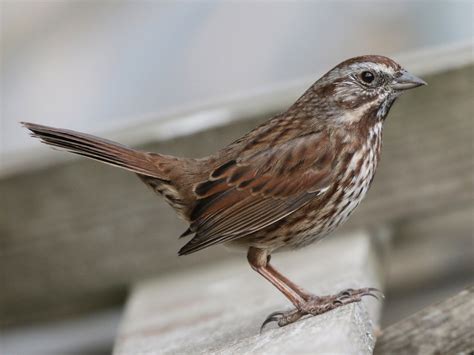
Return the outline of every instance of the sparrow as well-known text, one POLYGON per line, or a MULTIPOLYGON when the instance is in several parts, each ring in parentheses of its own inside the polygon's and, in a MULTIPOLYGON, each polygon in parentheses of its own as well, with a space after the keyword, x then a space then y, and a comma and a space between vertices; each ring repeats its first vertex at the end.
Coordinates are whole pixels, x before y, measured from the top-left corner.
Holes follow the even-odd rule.
POLYGON ((265 320, 261 328, 272 321, 283 327, 305 316, 318 315, 347 304, 360 301, 365 296, 379 296, 379 290, 370 287, 344 290, 334 295, 320 296, 314 295, 295 284, 274 268, 270 261, 272 254, 278 251, 303 247, 323 238, 344 222, 364 198, 373 180, 381 152, 383 125, 392 105, 404 91, 427 84, 422 80, 411 74, 390 58, 378 55, 367 55, 348 59, 330 70, 306 90, 300 98, 284 112, 278 114, 214 154, 204 158, 194 159, 141 151, 101 138, 75 131, 22 122, 32 135, 49 145, 133 172, 148 186, 164 198, 180 217, 189 223, 189 228, 180 236, 192 238, 179 250, 179 255, 187 255, 218 244, 224 244, 245 249, 250 267, 279 289, 293 305, 294 309, 272 313, 265 320))

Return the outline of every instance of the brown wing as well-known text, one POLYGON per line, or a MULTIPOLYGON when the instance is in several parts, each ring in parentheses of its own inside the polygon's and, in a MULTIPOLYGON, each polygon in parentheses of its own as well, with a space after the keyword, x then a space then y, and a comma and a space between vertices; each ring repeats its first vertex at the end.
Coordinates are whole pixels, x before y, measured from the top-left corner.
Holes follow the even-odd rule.
POLYGON ((237 239, 269 226, 294 212, 322 193, 332 180, 332 167, 335 155, 328 137, 316 133, 307 136, 293 139, 284 144, 255 153, 241 153, 239 159, 227 161, 212 172, 207 180, 200 183, 195 187, 195 193, 198 199, 191 215, 190 231, 196 234, 179 252, 180 255, 191 253, 215 244, 237 239))

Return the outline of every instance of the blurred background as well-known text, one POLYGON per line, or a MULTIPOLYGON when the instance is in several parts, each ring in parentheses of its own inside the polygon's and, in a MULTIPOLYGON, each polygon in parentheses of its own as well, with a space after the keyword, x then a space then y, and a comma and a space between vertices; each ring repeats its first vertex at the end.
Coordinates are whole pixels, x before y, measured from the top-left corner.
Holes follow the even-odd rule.
POLYGON ((383 323, 389 324, 468 285, 473 280, 473 149, 473 1, 378 1, 358 1, 250 2, 184 1, 2 1, 0 11, 1 68, 0 269, 1 276, 0 317, 5 354, 74 352, 109 353, 112 347, 114 336, 130 286, 139 280, 233 257, 211 250, 184 258, 175 256, 181 243, 176 238, 186 227, 163 202, 144 188, 132 174, 52 151, 30 138, 17 122, 24 120, 93 133, 149 150, 178 155, 203 156, 232 141, 269 116, 289 105, 313 81, 345 58, 374 52, 396 58, 408 69, 424 76, 430 86, 401 100, 388 120, 382 163, 373 190, 344 231, 387 225, 392 231, 391 253, 387 257, 387 302, 383 323))

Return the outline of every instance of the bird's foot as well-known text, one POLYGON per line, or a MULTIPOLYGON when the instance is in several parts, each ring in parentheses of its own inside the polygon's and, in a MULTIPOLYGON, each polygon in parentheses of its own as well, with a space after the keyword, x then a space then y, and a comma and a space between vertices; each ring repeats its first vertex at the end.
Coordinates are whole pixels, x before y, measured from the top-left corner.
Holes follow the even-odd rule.
POLYGON ((339 307, 348 304, 361 301, 364 296, 371 296, 379 300, 385 298, 381 290, 374 288, 363 288, 359 289, 347 289, 338 293, 338 294, 326 296, 319 296, 310 295, 307 299, 300 307, 289 311, 282 311, 274 312, 266 318, 261 327, 261 332, 266 325, 272 322, 276 322, 281 327, 285 326, 294 322, 307 315, 315 316, 322 314, 339 307))

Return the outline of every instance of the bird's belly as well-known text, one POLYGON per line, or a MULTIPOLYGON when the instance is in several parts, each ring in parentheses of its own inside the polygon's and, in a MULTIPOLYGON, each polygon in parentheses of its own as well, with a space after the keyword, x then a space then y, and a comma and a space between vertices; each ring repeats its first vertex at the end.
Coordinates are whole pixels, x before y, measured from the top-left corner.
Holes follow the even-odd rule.
POLYGON ((276 224, 246 237, 235 240, 230 243, 233 248, 239 248, 252 246, 264 249, 268 249, 274 252, 300 248, 308 245, 321 239, 347 220, 350 215, 359 204, 367 193, 370 183, 360 183, 335 194, 322 206, 316 202, 309 204, 304 208, 287 217, 276 224))
POLYGON ((345 222, 367 194, 375 173, 376 163, 376 159, 374 153, 370 153, 366 155, 363 163, 352 179, 349 179, 350 171, 346 173, 344 178, 339 181, 336 190, 323 206, 311 205, 302 212, 306 212, 307 218, 313 220, 312 227, 302 231, 290 247, 297 248, 305 246, 319 240, 345 222))
MULTIPOLYGON (((314 213, 314 217, 315 222, 312 227, 304 231, 302 231, 291 246, 293 248, 298 248, 303 247, 323 238, 325 236, 329 234, 346 221, 365 196, 369 187, 367 183, 357 188, 351 189, 343 193, 344 196, 339 204, 333 204, 329 203, 326 207, 321 210, 314 213)), ((310 217, 312 214, 310 211, 309 213, 310 217)))

